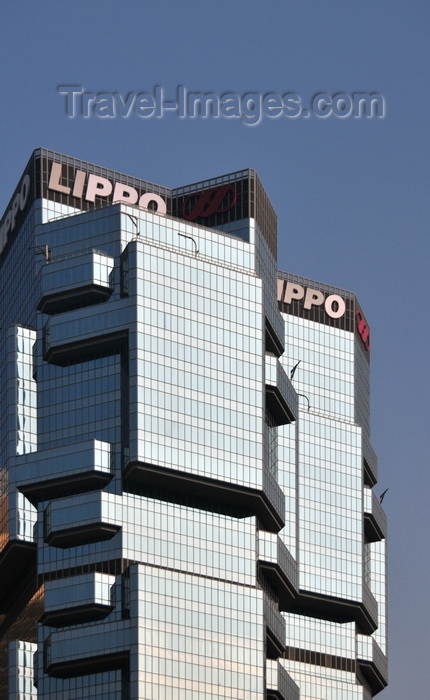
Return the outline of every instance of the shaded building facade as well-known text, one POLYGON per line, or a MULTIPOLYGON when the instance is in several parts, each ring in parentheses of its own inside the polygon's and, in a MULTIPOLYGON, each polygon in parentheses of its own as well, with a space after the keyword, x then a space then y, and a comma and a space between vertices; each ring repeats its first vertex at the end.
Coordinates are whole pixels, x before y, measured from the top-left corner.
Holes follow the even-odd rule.
POLYGON ((40 148, 34 152, 0 223, 2 308, 1 539, 1 698, 187 700, 194 698, 368 699, 386 685, 385 612, 385 517, 372 490, 378 475, 369 432, 369 330, 354 295, 281 273, 277 269, 276 216, 254 170, 246 170, 172 190, 40 148))
POLYGON ((297 561, 299 590, 288 612, 283 613, 287 626, 284 664, 301 689, 301 698, 367 698, 383 689, 387 681, 387 653, 386 516, 373 490, 377 480, 377 460, 370 441, 369 373, 371 338, 367 321, 355 295, 347 291, 290 274, 278 273, 278 305, 285 321, 285 350, 280 361, 292 378, 299 401, 299 418, 295 425, 281 426, 278 431, 279 482, 287 498, 286 525, 280 535, 297 561))

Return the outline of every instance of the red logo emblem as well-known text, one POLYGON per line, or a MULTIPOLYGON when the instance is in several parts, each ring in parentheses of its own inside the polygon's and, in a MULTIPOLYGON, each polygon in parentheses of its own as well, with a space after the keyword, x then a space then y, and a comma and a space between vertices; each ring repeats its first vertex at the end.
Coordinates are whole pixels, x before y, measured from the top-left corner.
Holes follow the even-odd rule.
POLYGON ((237 201, 237 194, 232 184, 226 184, 219 187, 206 190, 201 193, 194 194, 190 194, 184 201, 182 209, 182 215, 185 220, 193 221, 199 217, 205 218, 216 213, 223 213, 231 209, 237 201))
POLYGON ((370 349, 370 331, 366 321, 361 311, 357 310, 356 313, 356 324, 357 330, 360 336, 367 351, 371 350, 370 349))

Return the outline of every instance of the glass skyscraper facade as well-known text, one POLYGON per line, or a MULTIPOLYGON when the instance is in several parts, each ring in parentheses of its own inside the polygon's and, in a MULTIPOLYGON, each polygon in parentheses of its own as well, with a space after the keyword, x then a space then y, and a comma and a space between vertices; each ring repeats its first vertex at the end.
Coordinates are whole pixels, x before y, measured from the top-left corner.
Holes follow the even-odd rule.
POLYGON ((354 294, 277 271, 276 215, 254 170, 245 170, 173 190, 40 148, 34 152, 0 223, 1 305, 1 390, 0 699, 193 700, 368 700, 386 685, 386 518, 373 490, 377 480, 377 461, 370 442, 369 411, 370 331, 354 294))
POLYGON ((372 489, 377 481, 377 461, 370 442, 369 397, 370 332, 362 310, 354 294, 296 276, 279 273, 278 300, 285 323, 285 350, 281 358, 282 365, 293 370, 293 383, 299 399, 299 418, 296 424, 281 426, 278 430, 278 453, 281 485, 290 505, 286 510, 290 515, 288 524, 280 533, 298 563, 299 591, 290 609, 283 614, 287 627, 284 665, 300 687, 300 697, 308 699, 369 698, 381 690, 387 683, 386 572, 386 517, 379 501, 372 489))

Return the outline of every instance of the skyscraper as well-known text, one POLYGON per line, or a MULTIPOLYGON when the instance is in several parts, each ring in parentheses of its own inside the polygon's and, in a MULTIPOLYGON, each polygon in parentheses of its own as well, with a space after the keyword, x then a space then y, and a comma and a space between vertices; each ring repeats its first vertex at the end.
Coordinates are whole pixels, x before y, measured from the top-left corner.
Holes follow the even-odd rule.
POLYGON ((254 170, 246 170, 172 190, 39 148, 34 152, 0 223, 2 307, 1 383, 2 401, 1 446, 1 697, 123 700, 258 699, 366 700, 386 685, 385 636, 385 516, 372 490, 378 474, 369 435, 369 329, 353 294, 277 272, 276 216, 254 170))
POLYGON ((285 323, 285 351, 281 358, 284 369, 289 368, 299 400, 299 419, 296 425, 280 426, 278 438, 279 481, 287 498, 286 524, 280 535, 298 563, 299 590, 293 603, 283 614, 287 624, 285 666, 299 685, 302 698, 366 698, 380 691, 387 683, 386 515, 372 488, 377 483, 377 460, 370 441, 369 398, 370 330, 355 294, 293 275, 280 273, 278 281, 278 301, 285 323))

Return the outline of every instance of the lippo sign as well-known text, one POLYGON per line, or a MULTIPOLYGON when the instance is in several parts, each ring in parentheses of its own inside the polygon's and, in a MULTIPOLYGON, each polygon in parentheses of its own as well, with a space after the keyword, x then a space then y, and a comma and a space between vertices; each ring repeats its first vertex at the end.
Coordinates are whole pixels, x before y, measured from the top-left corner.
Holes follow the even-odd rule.
POLYGON ((31 182, 29 174, 25 174, 9 208, 6 212, 0 230, 0 255, 6 245, 10 234, 15 230, 17 215, 24 210, 28 200, 31 182))
POLYGON ((316 307, 324 306, 325 313, 331 318, 336 319, 341 318, 346 313, 346 305, 344 299, 340 296, 336 294, 331 294, 326 297, 322 291, 308 287, 306 289, 302 285, 288 281, 278 279, 278 302, 282 302, 287 305, 291 304, 295 300, 303 300, 303 308, 309 310, 316 307))
POLYGON ((84 200, 91 203, 95 203, 97 197, 105 200, 109 203, 121 203, 138 206, 144 209, 148 209, 151 203, 155 203, 157 214, 166 214, 167 209, 166 202, 162 197, 154 193, 146 192, 140 196, 137 190, 132 186, 110 180, 104 177, 78 169, 75 172, 73 186, 63 185, 63 167, 60 163, 52 162, 48 186, 48 190, 55 191, 80 200, 84 200))
POLYGON ((335 293, 328 293, 316 288, 306 286, 296 281, 282 279, 278 279, 277 296, 281 311, 303 318, 322 323, 351 332, 355 332, 360 339, 366 351, 370 351, 370 330, 363 313, 359 307, 355 296, 346 291, 345 298, 335 293))

